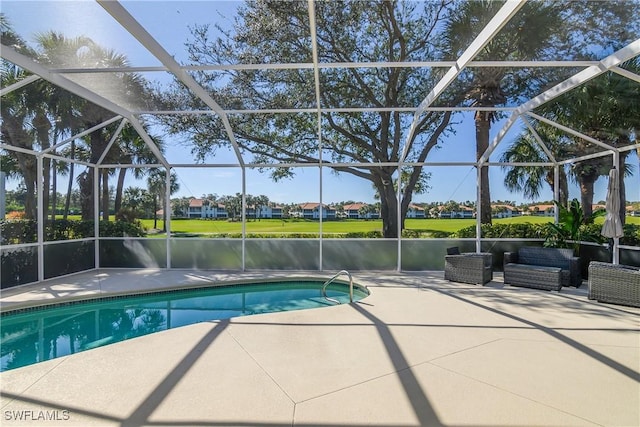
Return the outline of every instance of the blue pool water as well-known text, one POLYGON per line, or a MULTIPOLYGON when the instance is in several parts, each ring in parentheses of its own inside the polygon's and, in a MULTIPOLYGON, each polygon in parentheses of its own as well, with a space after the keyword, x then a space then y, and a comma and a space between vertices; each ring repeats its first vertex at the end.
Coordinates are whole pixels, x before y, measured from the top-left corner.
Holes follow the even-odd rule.
MULTIPOLYGON (((150 294, 110 297, 4 313, 1 318, 0 359, 0 371, 8 370, 160 331, 204 321, 224 319, 255 314, 323 307, 333 305, 321 295, 322 281, 281 281, 263 283, 155 292, 150 294)), ((335 281, 327 289, 327 295, 344 303, 349 302, 349 286, 335 281)), ((354 301, 368 296, 368 290, 354 285, 354 301)))

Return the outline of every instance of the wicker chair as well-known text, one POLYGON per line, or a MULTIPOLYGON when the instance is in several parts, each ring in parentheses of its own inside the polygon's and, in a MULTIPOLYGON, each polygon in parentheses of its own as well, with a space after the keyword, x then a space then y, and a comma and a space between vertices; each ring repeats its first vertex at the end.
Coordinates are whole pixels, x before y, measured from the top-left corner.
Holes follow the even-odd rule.
POLYGON ((445 280, 474 284, 484 284, 491 281, 493 277, 492 262, 492 255, 489 253, 465 253, 457 255, 445 255, 445 267, 444 276, 445 280))
POLYGON ((593 261, 589 264, 588 293, 588 298, 601 302, 640 307, 640 267, 637 267, 593 261))

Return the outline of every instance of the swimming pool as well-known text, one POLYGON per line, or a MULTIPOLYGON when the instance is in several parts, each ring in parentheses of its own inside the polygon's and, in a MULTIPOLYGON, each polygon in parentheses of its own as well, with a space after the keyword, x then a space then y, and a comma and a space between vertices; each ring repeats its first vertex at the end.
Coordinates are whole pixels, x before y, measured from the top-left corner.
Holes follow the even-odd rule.
MULTIPOLYGON (((205 321, 226 319, 234 317, 265 313, 324 307, 334 305, 321 294, 322 281, 307 280, 267 282, 163 291, 142 294, 113 296, 23 309, 2 313, 0 372, 12 369, 160 331, 205 321)), ((349 285, 334 281, 328 286, 326 295, 343 303, 349 302, 349 285)), ((354 302, 369 295, 367 289, 354 284, 353 292, 354 302)))

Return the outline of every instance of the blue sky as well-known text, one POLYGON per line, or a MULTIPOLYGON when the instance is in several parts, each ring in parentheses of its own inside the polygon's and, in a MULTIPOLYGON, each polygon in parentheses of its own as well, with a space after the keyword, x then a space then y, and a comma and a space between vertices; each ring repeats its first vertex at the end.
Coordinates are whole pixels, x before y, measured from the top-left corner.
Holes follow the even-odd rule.
MULTIPOLYGON (((111 48, 126 55, 133 66, 157 66, 161 64, 126 32, 94 1, 2 1, 2 10, 9 18, 16 31, 29 41, 33 41, 33 34, 50 30, 56 30, 68 36, 87 35, 103 46, 111 48)), ((188 25, 209 23, 214 19, 224 27, 230 28, 238 2, 220 1, 189 1, 179 2, 159 1, 150 6, 149 1, 123 1, 122 3, 137 20, 181 63, 187 61, 183 43, 189 38, 188 25)), ((317 168, 304 170, 300 168, 295 179, 275 183, 266 175, 250 169, 247 173, 247 192, 251 194, 265 194, 277 202, 319 201, 320 176, 317 168)), ((471 166, 459 167, 446 167, 440 166, 428 169, 432 174, 431 188, 428 194, 414 197, 416 201, 476 200, 476 171, 471 166)), ((230 194, 242 191, 239 169, 233 168, 188 170, 177 169, 181 189, 176 196, 198 196, 209 193, 230 194)), ((440 162, 473 161, 475 154, 475 133, 472 115, 459 115, 460 124, 456 126, 456 134, 442 143, 443 148, 432 152, 427 161, 440 162)), ((372 202, 374 193, 370 182, 344 174, 336 175, 325 169, 322 173, 323 202, 350 200, 372 202)), ((494 166, 491 170, 491 187, 492 199, 524 201, 521 195, 508 192, 502 185, 503 175, 501 169, 494 166)), ((168 140, 167 158, 173 163, 191 163, 193 159, 188 148, 173 140, 168 140)), ((627 179, 627 196, 629 200, 640 200, 640 191, 638 184, 638 159, 633 153, 628 160, 635 166, 635 176, 627 179)), ((491 158, 496 160, 520 128, 516 125, 491 158)), ((236 163, 235 154, 218 150, 215 162, 236 163)), ((606 178, 600 178, 596 184, 595 201, 603 199, 606 191, 606 178)), ((540 200, 552 199, 551 192, 546 188, 540 200)), ((503 126, 500 122, 492 126, 492 136, 503 126)), ((127 184, 145 187, 144 182, 129 180, 127 184)), ((573 185, 571 197, 580 197, 577 188, 573 185)), ((156 73, 145 73, 145 78, 158 78, 156 73)))

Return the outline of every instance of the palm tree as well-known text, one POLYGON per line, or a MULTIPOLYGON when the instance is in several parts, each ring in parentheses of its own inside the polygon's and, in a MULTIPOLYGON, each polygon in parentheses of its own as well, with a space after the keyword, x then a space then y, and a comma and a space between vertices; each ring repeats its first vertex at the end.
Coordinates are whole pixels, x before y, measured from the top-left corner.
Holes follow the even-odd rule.
MULTIPOLYGON (((554 190, 559 185, 559 202, 561 206, 567 206, 569 196, 567 178, 564 168, 560 168, 559 183, 555 182, 554 169, 537 166, 503 166, 503 170, 507 171, 505 175, 504 186, 512 192, 522 192, 525 197, 532 200, 537 199, 545 182, 554 190)), ((520 134, 516 139, 502 155, 500 162, 546 162, 550 160, 537 142, 529 129, 520 134)), ((537 130, 541 135, 546 136, 547 145, 554 155, 558 156, 562 155, 563 146, 558 144, 556 139, 548 137, 552 134, 549 127, 540 125, 537 130)))
MULTIPOLYGON (((40 61, 55 67, 94 67, 98 64, 103 67, 125 67, 129 63, 125 56, 100 46, 87 37, 67 38, 62 34, 51 31, 37 36, 40 61)), ((132 106, 145 107, 149 98, 144 79, 136 73, 106 73, 97 80, 92 75, 78 75, 74 77, 80 83, 92 88, 99 94, 103 88, 117 89, 118 102, 132 106)), ((65 115, 60 107, 63 103, 56 101, 49 104, 57 105, 64 124, 69 127, 80 127, 87 129, 97 125, 111 118, 114 114, 88 101, 71 96, 75 103, 75 108, 66 111, 77 111, 75 115, 65 115)), ((96 164, 102 155, 116 127, 112 125, 91 133, 86 139, 90 150, 89 162, 96 164)), ((83 218, 93 219, 93 206, 90 195, 93 191, 93 174, 85 173, 80 181, 84 195, 83 218)), ((108 220, 109 200, 104 194, 108 194, 108 178, 109 170, 105 169, 101 171, 102 183, 102 204, 101 209, 108 220)))
MULTIPOLYGON (((588 52, 598 52, 610 50, 620 38, 620 27, 632 34, 638 31, 639 21, 632 17, 638 14, 638 2, 572 2, 536 1, 526 3, 519 12, 506 23, 502 31, 493 38, 474 59, 479 60, 530 60, 589 57, 588 52), (601 19, 611 20, 615 25, 592 25, 601 19)), ((550 84, 565 78, 562 70, 510 69, 504 68, 479 67, 474 69, 467 69, 461 74, 460 85, 470 105, 481 107, 492 107, 501 105, 508 101, 521 102, 539 93, 550 84)), ((495 14, 504 2, 492 0, 462 2, 453 12, 445 30, 445 41, 451 48, 451 57, 459 57, 461 53, 495 14)), ((477 112, 475 117, 477 154, 483 154, 487 149, 491 124, 498 118, 494 112, 477 112)), ((488 169, 484 167, 481 171, 481 222, 490 222, 490 203, 488 169)))
MULTIPOLYGON (((166 222, 168 211, 165 201, 166 201, 166 176, 164 170, 155 168, 150 170, 147 180, 148 192, 153 198, 153 205, 154 229, 157 229, 157 214, 159 203, 163 208, 163 231, 166 231, 166 222)), ((176 172, 172 171, 170 177, 170 194, 173 194, 179 190, 179 186, 176 172)))
MULTIPOLYGON (((554 102, 541 108, 541 114, 551 118, 574 129, 578 129, 584 134, 613 147, 620 148, 630 145, 640 126, 640 85, 615 73, 609 72, 598 77, 565 94, 554 102)), ((586 218, 591 217, 595 181, 601 176, 607 176, 612 162, 606 157, 579 161, 572 165, 571 170, 580 187, 582 207, 586 218)), ((555 137, 570 140, 569 155, 576 156, 600 152, 602 148, 580 138, 563 135, 558 130, 555 137)), ((631 172, 625 161, 628 151, 620 154, 620 184, 621 218, 624 222, 625 195, 624 174, 631 172)), ((635 58, 625 63, 624 67, 636 73, 640 73, 640 59, 635 58)))
MULTIPOLYGON (((507 23, 505 29, 490 41, 476 59, 524 60, 537 59, 554 39, 554 34, 562 26, 561 5, 547 2, 528 2, 520 12, 507 23), (535 35, 525 29, 535 29, 535 35)), ((535 90, 535 79, 524 79, 520 71, 487 67, 468 70, 462 74, 464 90, 469 105, 479 107, 493 107, 505 104, 508 99, 515 99, 519 96, 525 96, 528 91, 535 90)), ((451 48, 453 56, 458 57, 475 37, 487 24, 502 6, 503 2, 488 0, 464 2, 455 10, 445 28, 445 40, 451 48)), ((499 118, 496 112, 488 111, 477 111, 475 115, 476 143, 476 158, 478 161, 489 147, 489 133, 491 124, 499 118)), ((480 204, 481 214, 481 223, 491 223, 491 203, 488 167, 482 167, 481 172, 480 204)))
MULTIPOLYGON (((146 164, 158 162, 158 160, 148 147, 145 142, 130 124, 129 124, 122 129, 119 140, 120 144, 118 146, 117 162, 125 164, 146 164)), ((128 168, 119 168, 114 207, 115 212, 120 211, 122 204, 122 198, 125 179, 128 168)), ((148 168, 132 168, 133 175, 138 180, 148 173, 148 168)), ((164 152, 164 146, 161 139, 156 136, 150 135, 152 140, 155 142, 161 152, 164 152)))
MULTIPOLYGON (((15 90, 3 96, 0 105, 0 111, 2 118, 0 131, 3 142, 13 146, 29 149, 33 149, 34 138, 31 121, 33 117, 31 106, 33 95, 33 86, 30 85, 20 90, 15 90)), ((23 178, 26 190, 25 207, 25 219, 37 219, 35 191, 37 176, 37 166, 35 156, 17 151, 8 151, 8 155, 15 159, 23 178)), ((14 47, 19 51, 24 54, 33 56, 33 52, 28 48, 25 41, 15 32, 4 14, 0 14, 0 20, 1 40, 3 44, 14 47)), ((0 81, 2 88, 25 79, 30 74, 14 64, 2 59, 0 63, 0 81)))

